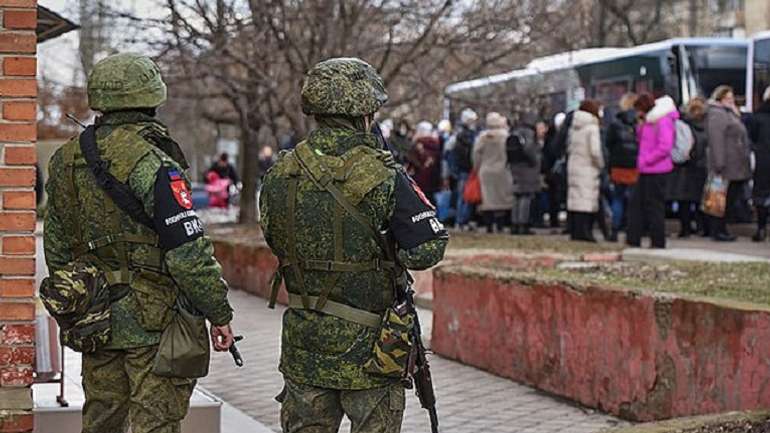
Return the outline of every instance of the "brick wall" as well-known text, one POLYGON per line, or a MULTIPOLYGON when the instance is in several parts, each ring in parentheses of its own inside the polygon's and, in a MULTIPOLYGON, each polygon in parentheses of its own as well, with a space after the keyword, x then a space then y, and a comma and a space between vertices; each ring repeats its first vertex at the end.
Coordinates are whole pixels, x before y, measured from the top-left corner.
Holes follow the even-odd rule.
POLYGON ((0 433, 30 432, 33 426, 31 389, 34 354, 34 326, 35 304, 34 300, 35 244, 35 195, 33 187, 35 180, 36 100, 37 90, 36 77, 36 0, 0 0, 0 433))

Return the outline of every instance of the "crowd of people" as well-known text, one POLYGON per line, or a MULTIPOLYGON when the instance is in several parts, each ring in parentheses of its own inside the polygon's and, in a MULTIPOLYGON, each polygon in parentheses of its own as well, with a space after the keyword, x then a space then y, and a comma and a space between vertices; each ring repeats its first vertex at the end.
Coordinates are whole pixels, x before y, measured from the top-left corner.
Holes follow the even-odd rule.
POLYGON ((596 242, 594 227, 598 226, 605 240, 616 242, 624 231, 627 245, 641 247, 642 237, 649 237, 651 248, 666 248, 665 219, 674 215, 680 220, 679 238, 699 235, 727 243, 737 238, 728 231, 728 222, 750 222, 756 214, 757 229, 752 240, 759 242, 767 239, 766 225, 770 208, 770 88, 764 93, 763 102, 755 114, 744 114, 738 109, 732 87, 719 85, 708 100, 697 96, 680 110, 670 96, 655 97, 648 93, 623 95, 616 112, 606 115, 600 101, 585 99, 576 110, 546 119, 528 111, 508 118, 497 112, 487 112, 483 124, 474 110, 463 109, 454 128, 445 120, 435 126, 423 120, 412 130, 407 122, 382 121, 381 127, 396 156, 427 196, 434 200, 440 220, 460 230, 485 229, 489 233, 509 232, 514 235, 530 235, 533 227, 562 228, 574 240, 596 242), (560 219, 566 209, 566 220, 560 219))

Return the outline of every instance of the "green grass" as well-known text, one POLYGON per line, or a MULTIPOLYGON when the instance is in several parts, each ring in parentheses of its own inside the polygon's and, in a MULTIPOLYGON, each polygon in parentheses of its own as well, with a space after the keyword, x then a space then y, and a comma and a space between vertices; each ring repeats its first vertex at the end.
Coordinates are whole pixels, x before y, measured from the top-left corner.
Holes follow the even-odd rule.
MULTIPOLYGON (((593 286, 606 287, 718 299, 726 302, 759 304, 765 306, 770 306, 770 263, 716 263, 673 261, 666 264, 634 262, 624 262, 597 264, 592 264, 585 268, 575 269, 553 268, 541 268, 521 270, 506 269, 504 262, 497 262, 456 268, 458 272, 479 277, 488 276, 504 280, 515 280, 527 282, 546 281, 555 281, 567 283, 576 287, 588 288, 593 286)), ((449 272, 456 271, 450 267, 449 272)))
POLYGON ((505 234, 451 233, 450 238, 449 248, 454 250, 473 249, 514 250, 525 253, 539 253, 546 252, 576 254, 603 252, 613 252, 622 250, 622 246, 617 243, 594 243, 570 241, 563 236, 549 235, 517 236, 505 234))

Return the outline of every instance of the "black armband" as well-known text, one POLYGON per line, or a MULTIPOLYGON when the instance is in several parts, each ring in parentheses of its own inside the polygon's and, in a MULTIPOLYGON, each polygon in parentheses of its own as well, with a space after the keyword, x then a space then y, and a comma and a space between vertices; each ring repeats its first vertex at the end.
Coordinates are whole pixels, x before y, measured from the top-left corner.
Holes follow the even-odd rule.
POLYGON ((192 194, 186 180, 177 169, 164 166, 158 170, 154 190, 154 224, 159 237, 161 249, 170 250, 201 237, 204 233, 202 224, 193 207, 192 194))
POLYGON ((411 178, 402 171, 397 169, 395 187, 395 208, 390 223, 391 232, 400 249, 411 249, 431 240, 448 237, 445 227, 437 220, 435 207, 411 178))

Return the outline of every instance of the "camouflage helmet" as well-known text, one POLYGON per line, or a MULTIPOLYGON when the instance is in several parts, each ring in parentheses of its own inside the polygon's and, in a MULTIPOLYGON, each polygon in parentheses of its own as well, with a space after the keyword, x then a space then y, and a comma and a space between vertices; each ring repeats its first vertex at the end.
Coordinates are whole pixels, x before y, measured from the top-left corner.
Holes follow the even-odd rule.
POLYGON ((362 60, 355 58, 334 58, 317 63, 307 74, 301 93, 303 113, 310 115, 314 114, 343 115, 356 117, 370 114, 376 112, 388 99, 383 80, 372 66, 362 60))
POLYGON ((160 67, 148 57, 136 54, 126 53, 109 56, 95 65, 88 79, 87 89, 90 108, 98 111, 105 112, 135 108, 151 108, 158 107, 166 101, 167 95, 167 88, 161 76, 160 67))

